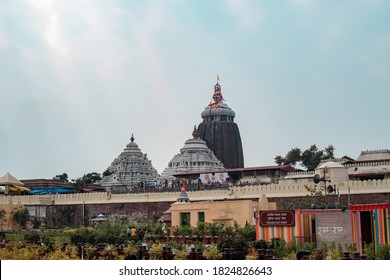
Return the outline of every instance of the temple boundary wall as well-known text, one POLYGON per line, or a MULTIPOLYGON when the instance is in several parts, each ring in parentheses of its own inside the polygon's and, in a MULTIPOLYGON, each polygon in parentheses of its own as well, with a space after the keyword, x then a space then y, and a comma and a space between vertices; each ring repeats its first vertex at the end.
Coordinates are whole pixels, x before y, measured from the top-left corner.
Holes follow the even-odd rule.
MULTIPOLYGON (((60 205, 91 204, 132 203, 169 202, 175 202, 178 196, 178 192, 146 193, 118 194, 114 194, 103 192, 97 192, 93 193, 62 194, 44 195, 8 196, 0 196, 0 204, 16 204, 20 201, 23 205, 60 205)), ((257 185, 238 187, 231 187, 227 189, 200 191, 189 191, 187 193, 191 201, 221 200, 230 199, 259 199, 263 193, 269 198, 296 197, 302 197, 310 195, 306 187, 324 187, 323 183, 316 184, 292 184, 278 183, 280 184, 257 185)), ((384 180, 350 181, 334 184, 341 195, 384 193, 390 193, 390 178, 384 180)))

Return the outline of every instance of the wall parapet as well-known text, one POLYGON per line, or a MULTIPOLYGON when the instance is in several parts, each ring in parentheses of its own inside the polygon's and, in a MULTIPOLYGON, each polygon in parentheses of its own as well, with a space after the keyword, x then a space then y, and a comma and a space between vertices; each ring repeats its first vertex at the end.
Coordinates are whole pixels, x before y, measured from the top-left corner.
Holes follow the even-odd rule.
MULTIPOLYGON (((16 204, 19 202, 26 205, 56 205, 118 203, 160 202, 175 202, 180 192, 142 193, 116 194, 101 192, 94 193, 85 193, 45 195, 0 196, 0 204, 16 204)), ((225 189, 194 191, 187 192, 191 201, 214 200, 237 199, 259 199, 263 193, 269 198, 292 197, 299 197, 306 196, 310 194, 306 187, 324 187, 323 182, 316 185, 314 183, 298 184, 287 184, 283 181, 278 184, 242 186, 236 186, 225 189)), ((340 195, 347 194, 390 193, 390 178, 383 180, 349 181, 332 184, 338 188, 340 195)))
POLYGON ((359 162, 344 164, 344 166, 349 168, 358 167, 364 167, 381 166, 390 166, 390 161, 380 161, 376 162, 359 162))

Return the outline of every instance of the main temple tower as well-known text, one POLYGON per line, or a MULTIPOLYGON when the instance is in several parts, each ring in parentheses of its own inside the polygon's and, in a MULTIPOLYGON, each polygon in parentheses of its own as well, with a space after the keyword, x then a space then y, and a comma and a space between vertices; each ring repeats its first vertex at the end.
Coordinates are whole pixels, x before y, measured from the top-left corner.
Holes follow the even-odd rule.
POLYGON ((218 80, 214 87, 214 93, 211 101, 201 114, 203 121, 198 127, 198 131, 200 138, 204 140, 209 148, 213 151, 216 156, 223 164, 225 168, 240 168, 244 167, 244 163, 243 152, 240 134, 237 124, 234 121, 235 113, 224 101, 218 80))

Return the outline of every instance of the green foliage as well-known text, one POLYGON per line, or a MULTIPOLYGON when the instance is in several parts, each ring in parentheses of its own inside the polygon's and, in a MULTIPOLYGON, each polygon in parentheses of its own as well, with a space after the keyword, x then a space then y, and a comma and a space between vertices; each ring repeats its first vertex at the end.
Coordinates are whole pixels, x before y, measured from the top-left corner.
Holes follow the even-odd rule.
POLYGON ((205 249, 203 254, 206 260, 220 260, 222 258, 222 254, 218 248, 215 244, 212 244, 206 248, 205 249))
POLYGON ((319 164, 323 160, 329 160, 334 159, 334 148, 331 144, 323 150, 319 150, 316 145, 311 145, 309 148, 302 152, 300 148, 293 148, 283 157, 279 155, 274 158, 276 164, 281 165, 290 165, 295 166, 298 164, 307 170, 314 170, 319 164))
POLYGON ((162 244, 158 243, 153 243, 151 247, 149 247, 149 255, 151 260, 162 260, 163 248, 162 244))
POLYGON ((82 188, 92 184, 101 180, 102 178, 99 173, 95 172, 90 172, 92 173, 85 174, 81 177, 75 180, 73 178, 72 182, 73 181, 72 185, 77 188, 82 188))
POLYGON ((364 243, 363 250, 364 255, 368 256, 367 257, 367 259, 375 259, 375 247, 373 243, 368 243, 370 244, 364 243))
POLYGON ((246 242, 256 241, 256 229, 254 225, 252 225, 246 224, 244 227, 240 228, 238 228, 237 232, 243 237, 246 242))
POLYGON ((223 237, 218 245, 218 248, 220 252, 224 252, 224 249, 233 249, 232 259, 239 260, 244 260, 247 254, 248 250, 248 244, 243 237, 242 237, 238 235, 234 236, 227 236, 223 237))
POLYGON ((286 254, 296 254, 298 252, 299 248, 299 244, 296 242, 292 242, 294 241, 290 242, 290 244, 286 245, 286 254))
POLYGON ((36 243, 37 243, 41 241, 41 238, 39 234, 35 232, 28 232, 24 234, 24 240, 29 242, 36 243))
POLYGON ((75 230, 70 233, 70 240, 72 244, 76 245, 80 243, 86 244, 87 243, 92 245, 96 245, 100 243, 117 244, 123 244, 127 241, 125 233, 126 233, 124 225, 119 225, 113 224, 106 222, 96 226, 96 228, 86 227, 82 227, 75 230))
POLYGON ((174 260, 186 260, 188 252, 189 251, 185 248, 181 248, 183 249, 175 249, 174 252, 175 253, 174 260))
POLYGON ((268 245, 266 241, 264 240, 257 240, 259 241, 255 241, 253 247, 257 250, 261 249, 265 251, 267 249, 268 245))
POLYGON ((326 244, 321 245, 324 252, 325 259, 330 260, 341 260, 343 255, 343 251, 341 246, 340 245, 336 245, 334 242, 328 245, 326 244))
POLYGON ((68 179, 68 174, 66 173, 62 173, 64 174, 56 175, 55 177, 62 181, 67 183, 69 182, 68 179))
POLYGON ((27 208, 23 208, 23 209, 18 210, 14 213, 13 218, 13 219, 23 227, 25 227, 27 222, 28 221, 30 216, 29 217, 29 212, 27 208))
POLYGON ((202 237, 207 235, 207 227, 205 222, 198 222, 195 231, 194 229, 194 234, 195 234, 202 237))
POLYGON ((115 172, 111 171, 107 168, 102 174, 104 176, 102 177, 109 176, 115 172))
POLYGON ((302 250, 309 251, 313 253, 316 249, 316 244, 314 243, 308 242, 304 242, 301 247, 302 250))
POLYGON ((285 257, 287 245, 285 240, 280 238, 272 238, 270 244, 271 242, 270 247, 272 250, 274 257, 278 258, 282 258, 285 257))
POLYGON ((380 246, 377 251, 376 259, 381 260, 390 260, 390 245, 388 244, 384 244, 380 246))

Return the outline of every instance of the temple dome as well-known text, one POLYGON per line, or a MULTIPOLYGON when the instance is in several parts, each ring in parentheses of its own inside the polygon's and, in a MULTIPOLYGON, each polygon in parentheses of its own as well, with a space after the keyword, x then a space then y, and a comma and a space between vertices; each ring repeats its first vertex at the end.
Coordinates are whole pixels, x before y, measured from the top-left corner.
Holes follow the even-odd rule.
POLYGON ((207 146, 205 141, 199 138, 198 132, 195 125, 193 134, 193 138, 186 140, 183 147, 180 149, 180 153, 174 156, 162 173, 161 177, 165 179, 173 179, 173 175, 182 172, 193 172, 197 171, 201 172, 216 171, 221 171, 225 169, 223 165, 210 149, 207 146))

